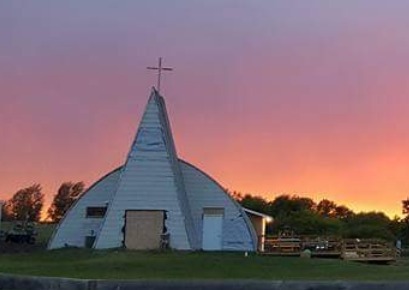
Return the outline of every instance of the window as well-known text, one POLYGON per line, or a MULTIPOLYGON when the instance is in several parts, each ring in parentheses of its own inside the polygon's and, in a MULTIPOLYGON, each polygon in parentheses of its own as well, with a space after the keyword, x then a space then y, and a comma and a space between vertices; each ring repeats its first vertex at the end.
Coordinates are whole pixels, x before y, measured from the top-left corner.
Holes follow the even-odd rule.
POLYGON ((86 210, 86 217, 89 218, 102 218, 105 216, 107 209, 107 207, 87 207, 86 210))

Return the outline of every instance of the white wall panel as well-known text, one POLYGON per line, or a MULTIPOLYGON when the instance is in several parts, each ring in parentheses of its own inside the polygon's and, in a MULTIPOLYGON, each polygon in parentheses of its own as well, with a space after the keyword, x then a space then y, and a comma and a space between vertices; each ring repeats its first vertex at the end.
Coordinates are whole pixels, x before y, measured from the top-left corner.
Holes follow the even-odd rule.
POLYGON ((257 238, 250 221, 242 209, 216 182, 207 175, 195 167, 181 160, 180 164, 183 174, 184 182, 192 214, 196 232, 200 240, 200 244, 202 244, 203 212, 203 208, 224 208, 224 217, 222 243, 222 250, 229 250, 252 251, 256 250, 257 238))
POLYGON ((162 97, 153 91, 150 98, 133 143, 123 170, 120 177, 118 187, 113 197, 105 219, 103 223, 101 232, 96 241, 96 248, 113 248, 122 246, 124 238, 123 231, 125 210, 162 210, 167 211, 165 225, 170 233, 170 244, 172 248, 185 250, 193 248, 192 244, 193 224, 188 207, 179 165, 167 117, 166 109, 162 97))
POLYGON ((120 169, 116 169, 98 181, 93 185, 77 200, 66 214, 54 232, 48 246, 49 249, 61 248, 66 246, 85 247, 85 237, 94 231, 95 235, 98 235, 103 218, 86 218, 86 208, 92 206, 106 206, 107 201, 111 200, 112 196, 115 191, 119 177, 120 169))

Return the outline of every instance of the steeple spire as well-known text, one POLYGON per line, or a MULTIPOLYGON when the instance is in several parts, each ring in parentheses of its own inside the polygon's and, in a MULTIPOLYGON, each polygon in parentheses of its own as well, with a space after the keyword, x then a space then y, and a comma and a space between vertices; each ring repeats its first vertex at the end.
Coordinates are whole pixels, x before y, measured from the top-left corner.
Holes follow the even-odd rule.
POLYGON ((179 164, 176 150, 173 139, 164 99, 159 95, 157 91, 153 90, 138 128, 135 138, 120 176, 116 191, 109 202, 110 206, 102 225, 100 234, 97 239, 95 245, 96 249, 120 247, 125 235, 122 230, 125 221, 123 217, 127 210, 142 211, 161 211, 166 212, 165 226, 172 235, 170 245, 174 248, 187 250, 196 249, 200 246, 194 227, 193 220, 188 201, 182 173, 179 164))

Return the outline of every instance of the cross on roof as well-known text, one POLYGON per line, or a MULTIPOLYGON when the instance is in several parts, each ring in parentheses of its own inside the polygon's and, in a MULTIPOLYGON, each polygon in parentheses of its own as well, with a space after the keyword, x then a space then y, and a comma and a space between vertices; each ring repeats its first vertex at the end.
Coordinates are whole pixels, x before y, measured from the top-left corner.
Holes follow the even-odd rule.
POLYGON ((158 93, 160 92, 160 88, 161 78, 162 71, 172 71, 173 69, 174 68, 162 67, 162 57, 159 57, 158 62, 158 67, 147 67, 147 69, 156 70, 158 71, 157 88, 158 93))

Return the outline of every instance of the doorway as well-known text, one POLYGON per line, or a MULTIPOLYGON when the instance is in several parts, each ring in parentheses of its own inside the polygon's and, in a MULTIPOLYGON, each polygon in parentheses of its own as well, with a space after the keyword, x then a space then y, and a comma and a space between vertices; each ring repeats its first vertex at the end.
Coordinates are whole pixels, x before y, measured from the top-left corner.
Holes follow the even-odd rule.
POLYGON ((132 210, 126 211, 125 234, 125 247, 129 249, 142 250, 146 250, 159 249, 161 241, 161 235, 163 234, 164 224, 164 211, 154 211, 132 210))
POLYGON ((224 208, 204 208, 203 213, 203 219, 202 242, 202 249, 212 251, 222 250, 222 236, 224 213, 224 208))

